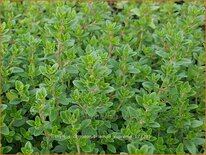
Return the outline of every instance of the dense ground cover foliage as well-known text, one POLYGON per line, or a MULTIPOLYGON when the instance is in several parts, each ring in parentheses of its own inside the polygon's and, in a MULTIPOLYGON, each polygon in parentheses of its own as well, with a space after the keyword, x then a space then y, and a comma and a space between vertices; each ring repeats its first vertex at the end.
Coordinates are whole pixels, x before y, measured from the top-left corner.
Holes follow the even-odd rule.
POLYGON ((2 131, 2 153, 22 153, 26 154, 61 153, 140 153, 144 154, 153 153, 204 153, 204 57, 204 4, 200 2, 175 3, 171 2, 159 3, 137 3, 117 2, 113 3, 101 2, 88 3, 72 2, 26 2, 19 3, 2 2, 2 50, 3 54, 2 63, 2 131))

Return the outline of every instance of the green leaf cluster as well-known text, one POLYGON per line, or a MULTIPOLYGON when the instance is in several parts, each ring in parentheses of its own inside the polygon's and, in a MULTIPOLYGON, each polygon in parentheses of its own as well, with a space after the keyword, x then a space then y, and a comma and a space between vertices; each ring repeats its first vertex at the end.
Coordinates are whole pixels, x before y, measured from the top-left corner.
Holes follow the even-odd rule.
POLYGON ((2 84, 1 127, 2 143, 1 152, 13 154, 21 153, 26 154, 73 154, 77 153, 88 154, 109 154, 113 153, 130 154, 205 154, 204 112, 205 108, 204 79, 205 58, 204 47, 204 2, 129 2, 125 1, 117 2, 41 2, 15 2, 5 1, 1 3, 2 13, 1 19, 2 45, 2 84))

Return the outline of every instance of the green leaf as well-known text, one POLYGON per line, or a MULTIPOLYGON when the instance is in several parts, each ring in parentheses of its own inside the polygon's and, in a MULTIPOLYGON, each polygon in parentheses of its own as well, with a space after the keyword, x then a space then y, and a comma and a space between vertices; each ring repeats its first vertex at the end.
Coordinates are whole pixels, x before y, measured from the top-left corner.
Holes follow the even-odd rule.
POLYGON ((51 109, 49 115, 49 119, 52 123, 55 119, 56 121, 56 119, 58 115, 58 111, 60 110, 56 109, 51 109))
POLYGON ((131 65, 130 65, 128 69, 129 74, 130 73, 137 74, 141 72, 140 70, 131 65))
POLYGON ((65 152, 67 150, 67 146, 65 145, 59 145, 55 146, 55 148, 53 150, 53 152, 60 153, 65 152))
POLYGON ((2 38, 2 43, 6 43, 10 41, 12 37, 9 35, 3 35, 2 38))
POLYGON ((33 127, 29 128, 28 130, 32 135, 37 136, 41 135, 42 134, 44 129, 41 127, 37 128, 33 127))
POLYGON ((97 131, 92 127, 88 127, 83 129, 82 130, 82 135, 89 136, 97 136, 97 131))
POLYGON ((41 124, 41 120, 39 116, 36 116, 35 118, 35 122, 34 123, 36 127, 40 127, 42 123, 41 124))
POLYGON ((28 120, 25 122, 31 126, 35 126, 35 121, 33 120, 28 120))
POLYGON ((166 58, 168 55, 169 54, 163 51, 155 51, 155 53, 159 56, 163 58, 166 58))
POLYGON ((2 153, 4 154, 9 153, 12 149, 12 147, 10 146, 4 146, 6 147, 2 147, 2 151, 3 149, 2 153))
POLYGON ((126 112, 127 114, 125 115, 128 115, 129 113, 130 117, 138 118, 140 113, 140 111, 135 108, 134 108, 130 106, 129 106, 126 108, 128 112, 126 112))
POLYGON ((110 144, 107 144, 107 148, 110 152, 115 153, 116 153, 116 149, 114 145, 110 144))
POLYGON ((1 104, 2 107, 0 108, 2 109, 1 112, 2 112, 7 109, 8 106, 5 104, 1 104))
POLYGON ((184 149, 183 143, 181 143, 177 146, 176 151, 176 153, 179 154, 185 154, 184 149))
POLYGON ((4 122, 1 129, 1 133, 4 135, 9 135, 9 129, 5 123, 4 122))
POLYGON ((59 66, 59 64, 57 63, 53 64, 52 66, 48 71, 49 74, 54 74, 57 70, 59 66))
POLYGON ((29 142, 26 142, 25 146, 21 148, 22 153, 25 154, 32 154, 33 152, 33 148, 31 142, 27 141, 29 142))
POLYGON ((110 121, 104 121, 104 125, 108 128, 111 128, 111 124, 110 121))
POLYGON ((39 66, 39 70, 41 74, 46 76, 47 75, 46 68, 45 66, 39 66))
POLYGON ((25 124, 27 119, 28 118, 24 117, 22 119, 14 121, 12 125, 12 126, 17 127, 19 127, 25 124))
POLYGON ((73 65, 71 65, 66 68, 67 73, 74 74, 78 74, 79 72, 77 66, 73 65))
POLYGON ((151 21, 149 25, 152 29, 155 29, 156 27, 155 23, 152 21, 151 21))
POLYGON ((82 150, 87 153, 91 153, 94 149, 95 147, 94 142, 92 146, 92 144, 88 144, 88 145, 82 147, 82 150))
POLYGON ((190 141, 185 141, 184 145, 185 145, 188 151, 192 154, 196 154, 197 153, 197 149, 194 143, 190 141))
POLYGON ((18 67, 14 67, 10 68, 12 71, 12 73, 24 73, 24 70, 22 68, 18 67))
POLYGON ((193 138, 192 141, 195 145, 204 145, 205 141, 205 139, 203 138, 193 138))
POLYGON ((26 148, 32 150, 32 146, 31 142, 27 141, 29 142, 26 142, 25 147, 26 148))
POLYGON ((113 87, 109 86, 108 88, 102 91, 102 93, 106 93, 104 94, 110 93, 115 91, 115 89, 113 87))
POLYGON ((82 89, 83 87, 83 85, 81 81, 79 80, 74 80, 73 83, 77 88, 82 89))
POLYGON ((21 99, 19 98, 18 98, 11 100, 9 103, 12 105, 16 105, 20 103, 21 103, 21 99))
POLYGON ((71 124, 73 122, 72 119, 72 115, 67 109, 66 111, 62 111, 60 112, 60 116, 63 122, 67 124, 71 124))
POLYGON ((198 105, 196 104, 190 104, 188 108, 191 110, 194 109, 198 108, 198 105))
POLYGON ((187 93, 191 91, 191 87, 189 83, 190 82, 186 82, 182 85, 181 86, 181 90, 182 92, 187 93))
POLYGON ((194 128, 195 128, 199 127, 203 125, 203 122, 198 120, 193 120, 191 123, 191 127, 194 128))
POLYGON ((174 127, 174 126, 170 126, 169 128, 168 126, 167 133, 175 133, 179 130, 174 127))
POLYGON ((79 109, 75 109, 73 113, 73 116, 76 118, 78 118, 80 114, 80 110, 79 109))
POLYGON ((76 40, 69 40, 68 42, 67 40, 66 46, 68 47, 72 47, 74 45, 75 41, 76 40))
POLYGON ((20 81, 17 80, 15 83, 15 88, 18 92, 22 92, 24 88, 24 84, 20 81))
POLYGON ((176 63, 179 65, 181 65, 186 67, 192 63, 192 61, 190 59, 186 58, 182 58, 181 60, 176 63))
POLYGON ((87 113, 90 117, 94 117, 96 114, 97 113, 96 108, 92 107, 88 107, 87 109, 87 113))
POLYGON ((149 126, 155 128, 159 128, 160 126, 161 125, 157 122, 156 122, 149 123, 149 126))
POLYGON ((91 124, 91 119, 86 119, 82 121, 81 124, 81 128, 83 129, 87 127, 91 124))
POLYGON ((153 87, 153 83, 151 82, 144 82, 142 83, 143 87, 144 87, 148 89, 152 89, 153 87))
POLYGON ((131 12, 135 15, 140 16, 140 10, 137 8, 133 8, 135 9, 131 9, 131 12))
POLYGON ((14 92, 8 92, 7 91, 6 96, 10 101, 18 98, 18 94, 14 92))
POLYGON ((63 105, 69 105, 69 104, 71 101, 71 99, 64 97, 60 97, 59 99, 58 97, 58 102, 63 105))
POLYGON ((41 100, 46 99, 44 98, 48 95, 47 94, 46 88, 42 87, 38 89, 36 93, 36 99, 41 100))
POLYGON ((140 151, 141 153, 146 154, 148 153, 149 147, 148 145, 143 145, 142 147, 141 145, 140 151))
POLYGON ((128 144, 127 147, 129 155, 130 154, 136 154, 137 148, 132 144, 128 144))

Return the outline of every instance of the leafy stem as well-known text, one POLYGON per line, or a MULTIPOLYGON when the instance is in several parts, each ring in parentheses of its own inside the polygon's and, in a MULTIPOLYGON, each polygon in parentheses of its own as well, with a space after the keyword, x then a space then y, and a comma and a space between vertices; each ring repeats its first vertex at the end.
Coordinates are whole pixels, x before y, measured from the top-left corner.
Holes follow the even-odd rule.
MULTIPOLYGON (((81 154, 81 152, 78 138, 77 134, 75 134, 75 142, 78 154, 81 154)), ((72 125, 72 128, 74 128, 74 124, 70 124, 72 125)))
POLYGON ((143 37, 144 33, 144 29, 142 29, 140 35, 140 40, 138 49, 140 50, 142 46, 143 37))

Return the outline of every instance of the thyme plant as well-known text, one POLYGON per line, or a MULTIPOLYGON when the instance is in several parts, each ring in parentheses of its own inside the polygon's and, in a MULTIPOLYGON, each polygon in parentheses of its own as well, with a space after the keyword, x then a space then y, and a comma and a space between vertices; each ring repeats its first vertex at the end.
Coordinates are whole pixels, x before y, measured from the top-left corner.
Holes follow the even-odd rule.
POLYGON ((96 153, 107 154, 111 153, 148 154, 182 154, 186 153, 195 154, 205 153, 204 109, 204 68, 205 64, 204 41, 204 2, 186 2, 182 3, 168 2, 75 2, 13 2, 5 1, 1 3, 2 13, 1 19, 2 45, 2 67, 1 74, 2 78, 1 131, 2 153, 44 154, 61 153, 96 153))

